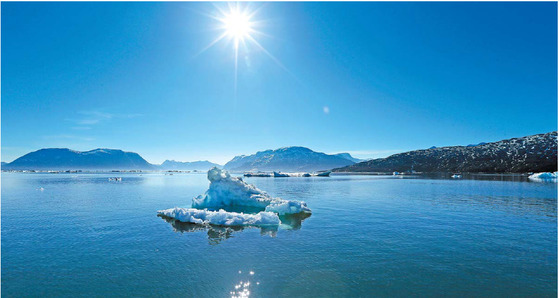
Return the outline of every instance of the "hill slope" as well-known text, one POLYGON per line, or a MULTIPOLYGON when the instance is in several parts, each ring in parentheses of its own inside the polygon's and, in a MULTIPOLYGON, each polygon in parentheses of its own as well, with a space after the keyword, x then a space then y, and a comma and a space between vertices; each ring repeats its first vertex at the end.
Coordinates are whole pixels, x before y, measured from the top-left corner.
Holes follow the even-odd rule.
POLYGON ((420 172, 472 172, 495 173, 515 173, 557 171, 557 131, 544 134, 541 134, 489 143, 481 143, 475 146, 454 146, 412 151, 393 155, 386 158, 376 159, 359 163, 349 166, 335 169, 336 172, 391 172, 396 171, 401 172, 413 170, 420 172))
POLYGON ((337 153, 332 155, 337 156, 344 158, 353 162, 356 163, 364 161, 364 160, 356 158, 352 156, 348 153, 337 153))
POLYGON ((158 167, 163 170, 188 170, 192 171, 193 170, 206 171, 214 167, 221 168, 223 166, 207 161, 182 162, 171 160, 167 160, 158 167))
POLYGON ((155 166, 149 163, 138 154, 133 152, 126 152, 121 150, 111 149, 96 149, 88 151, 76 151, 64 148, 50 148, 43 149, 26 154, 10 163, 6 164, 2 169, 29 170, 71 170, 75 169, 88 170, 116 170, 123 169, 127 170, 138 169, 142 169, 146 170, 155 168, 155 166))
POLYGON ((224 165, 224 169, 232 171, 279 171, 290 172, 329 170, 336 167, 341 167, 353 164, 355 163, 346 157, 334 155, 330 155, 312 150, 304 147, 285 147, 274 150, 259 151, 255 154, 246 156, 237 156, 224 165))

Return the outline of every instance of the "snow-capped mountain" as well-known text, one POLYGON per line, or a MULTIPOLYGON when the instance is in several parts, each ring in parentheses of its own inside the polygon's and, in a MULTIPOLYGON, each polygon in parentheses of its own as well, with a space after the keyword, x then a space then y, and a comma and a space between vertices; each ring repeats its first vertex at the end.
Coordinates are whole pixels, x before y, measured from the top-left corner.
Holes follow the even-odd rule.
POLYGON ((165 170, 188 170, 192 171, 193 170, 206 171, 214 167, 221 168, 223 166, 211 162, 206 160, 206 161, 183 162, 171 160, 165 160, 159 167, 160 169, 165 170))
POLYGON ((489 143, 483 143, 473 146, 460 146, 444 147, 412 151, 393 155, 385 158, 381 158, 355 164, 350 166, 333 169, 338 172, 391 172, 395 171, 402 172, 413 170, 419 172, 469 172, 502 173, 550 172, 557 171, 557 132, 548 133, 510 139, 489 143))
POLYGON ((155 169, 155 166, 149 163, 138 154, 133 152, 127 152, 115 149, 96 149, 88 151, 76 151, 64 148, 50 148, 43 149, 26 154, 9 163, 2 167, 3 169, 26 170, 122 170, 142 169, 144 170, 155 169))
POLYGON ((224 165, 224 169, 232 171, 279 171, 290 172, 329 170, 336 167, 341 167, 353 164, 351 155, 346 153, 341 156, 337 155, 331 155, 314 151, 308 148, 294 146, 292 147, 285 147, 274 150, 261 151, 247 156, 243 155, 234 157, 233 159, 224 165))

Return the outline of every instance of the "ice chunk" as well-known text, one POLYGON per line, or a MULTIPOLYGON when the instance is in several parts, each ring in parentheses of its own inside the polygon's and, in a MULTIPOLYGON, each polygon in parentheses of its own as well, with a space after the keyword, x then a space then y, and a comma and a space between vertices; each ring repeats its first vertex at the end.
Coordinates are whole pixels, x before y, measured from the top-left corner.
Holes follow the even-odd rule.
POLYGON ((245 183, 242 179, 230 176, 228 172, 214 167, 207 172, 210 185, 206 193, 193 199, 192 208, 175 208, 157 211, 159 215, 177 220, 181 222, 208 225, 233 226, 279 226, 284 220, 294 229, 300 227, 301 221, 310 216, 311 210, 307 207, 306 202, 285 200, 278 198, 274 198, 252 185, 245 183))
MULTIPOLYGON (((206 232, 209 244, 214 245, 220 244, 223 241, 232 237, 236 233, 244 231, 246 229, 259 229, 261 236, 265 236, 276 237, 279 226, 278 225, 250 226, 225 226, 206 224, 208 225, 203 225, 187 222, 182 222, 173 218, 160 214, 157 215, 172 226, 174 231, 179 233, 183 233, 206 232)), ((282 228, 284 224, 282 220, 282 228)))
POLYGON ((536 179, 543 180, 549 180, 556 179, 558 178, 557 174, 559 174, 556 172, 544 172, 540 173, 535 173, 529 176, 529 179, 531 179, 538 180, 536 179))
POLYGON ((235 177, 231 177, 228 172, 214 167, 208 171, 208 178, 210 181, 210 185, 206 193, 193 199, 192 208, 202 209, 206 208, 216 210, 221 209, 230 210, 262 211, 273 212, 281 215, 288 214, 294 214, 303 212, 307 213, 311 213, 305 202, 284 200, 280 198, 273 198, 265 192, 252 185, 245 183, 242 179, 235 177))
POLYGON ((228 212, 224 210, 214 211, 186 208, 180 208, 176 207, 171 209, 163 210, 158 211, 158 214, 184 222, 207 225, 208 224, 226 226, 263 226, 280 225, 280 220, 278 215, 272 212, 260 212, 256 214, 249 214, 233 212, 228 212))
POLYGON ((301 212, 309 213, 311 212, 304 202, 294 201, 283 200, 279 199, 281 200, 276 200, 271 202, 265 209, 265 211, 274 212, 281 215, 303 213, 301 212))

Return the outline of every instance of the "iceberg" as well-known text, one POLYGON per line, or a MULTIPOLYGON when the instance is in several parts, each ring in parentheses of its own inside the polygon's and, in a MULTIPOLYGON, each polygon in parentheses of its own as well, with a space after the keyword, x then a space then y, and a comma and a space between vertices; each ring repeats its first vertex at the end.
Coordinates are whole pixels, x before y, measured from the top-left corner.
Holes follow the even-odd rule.
POLYGON ((531 175, 528 177, 529 179, 538 180, 549 180, 556 179, 558 178, 557 174, 559 173, 557 172, 543 172, 539 173, 535 173, 531 175))
POLYGON ((278 215, 272 212, 260 212, 256 214, 249 214, 233 212, 228 212, 224 210, 214 211, 189 208, 180 208, 177 207, 165 210, 159 210, 158 214, 169 218, 173 218, 182 222, 186 222, 191 223, 207 225, 208 224, 226 226, 249 226, 253 225, 257 226, 274 225, 280 225, 280 220, 278 215))
POLYGON ((282 222, 282 218, 295 228, 300 227, 300 222, 309 216, 311 212, 306 203, 301 201, 286 200, 272 197, 263 191, 237 177, 232 177, 227 171, 214 167, 208 171, 208 178, 210 182, 209 188, 205 193, 193 199, 191 208, 174 208, 157 211, 159 216, 175 219, 181 222, 203 225, 238 226, 279 226, 282 222), (291 217, 300 218, 298 222, 291 217))
POLYGON ((233 209, 237 210, 258 211, 274 212, 280 215, 303 213, 312 213, 305 202, 284 200, 280 198, 273 198, 265 192, 246 182, 239 178, 230 176, 229 172, 214 167, 208 171, 208 178, 210 181, 210 185, 206 193, 193 199, 192 207, 198 209, 204 209, 204 208, 216 210, 221 209, 228 210, 233 209))
MULTIPOLYGON (((187 222, 183 222, 160 214, 158 216, 160 217, 172 226, 174 231, 178 233, 191 233, 206 232, 209 244, 212 245, 216 245, 233 236, 233 234, 244 231, 246 229, 259 229, 262 236, 276 237, 279 226, 275 225, 255 226, 233 226, 211 225, 212 224, 203 225, 187 222)), ((297 228, 295 225, 293 228, 297 228)))

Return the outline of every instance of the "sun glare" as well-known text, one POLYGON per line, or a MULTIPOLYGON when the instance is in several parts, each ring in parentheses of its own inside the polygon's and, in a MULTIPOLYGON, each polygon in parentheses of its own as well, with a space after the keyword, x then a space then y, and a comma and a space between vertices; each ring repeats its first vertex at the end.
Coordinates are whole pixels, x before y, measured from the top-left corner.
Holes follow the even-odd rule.
POLYGON ((252 30, 251 27, 250 16, 241 12, 237 10, 233 10, 222 19, 223 24, 227 35, 239 41, 244 39, 249 36, 252 30))
POLYGON ((283 69, 289 72, 282 64, 257 41, 257 37, 266 35, 258 29, 264 21, 260 19, 258 20, 252 20, 259 10, 249 5, 242 5, 238 3, 227 3, 227 7, 213 5, 217 9, 216 14, 210 17, 219 22, 215 28, 221 30, 221 34, 199 52, 201 54, 221 41, 233 44, 234 58, 234 77, 235 95, 237 86, 237 75, 239 67, 239 56, 246 57, 248 52, 254 49, 268 56, 283 69))

